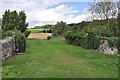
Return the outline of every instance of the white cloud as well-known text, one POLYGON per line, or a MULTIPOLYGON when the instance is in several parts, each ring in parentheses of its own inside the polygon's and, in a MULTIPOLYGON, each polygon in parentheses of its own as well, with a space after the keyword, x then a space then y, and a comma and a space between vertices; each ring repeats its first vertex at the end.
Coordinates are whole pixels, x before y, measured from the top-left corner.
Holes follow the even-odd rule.
POLYGON ((51 0, 43 0, 42 2, 38 2, 31 0, 32 1, 24 0, 24 2, 7 3, 0 3, 0 8, 2 8, 2 10, 0 10, 0 18, 1 16, 5 11, 6 9, 10 9, 11 11, 14 10, 20 11, 22 10, 23 12, 24 10, 27 16, 27 20, 29 24, 30 27, 41 25, 50 24, 54 24, 58 21, 64 21, 68 23, 77 23, 83 21, 81 20, 85 20, 86 17, 91 16, 87 14, 84 14, 76 16, 75 13, 79 13, 78 9, 77 11, 73 6, 63 5, 65 4, 59 4, 64 0, 59 0, 58 2, 58 0, 54 2, 52 1, 51 3, 51 0), (56 5, 56 6, 52 8, 47 8, 54 5, 56 5))
POLYGON ((85 20, 92 15, 88 14, 81 14, 83 15, 79 15, 74 17, 73 15, 71 16, 66 17, 62 19, 60 19, 64 21, 68 24, 73 23, 78 23, 83 21, 87 21, 85 20))
POLYGON ((84 8, 83 11, 84 15, 86 13, 88 13, 88 8, 84 8))

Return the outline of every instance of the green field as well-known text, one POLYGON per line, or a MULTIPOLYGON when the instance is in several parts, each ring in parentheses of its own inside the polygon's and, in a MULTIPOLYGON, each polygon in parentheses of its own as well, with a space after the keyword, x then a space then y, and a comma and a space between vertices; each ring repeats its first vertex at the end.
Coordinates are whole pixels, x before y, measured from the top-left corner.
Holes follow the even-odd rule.
POLYGON ((48 30, 46 29, 27 29, 33 33, 38 33, 43 31, 44 30, 48 30))
POLYGON ((106 55, 102 54, 99 52, 91 50, 86 50, 77 46, 70 45, 64 42, 65 41, 45 40, 27 40, 27 50, 25 55, 19 55, 15 57, 14 57, 8 61, 3 65, 3 74, 2 74, 4 78, 117 78, 118 76, 118 57, 115 55, 106 55))

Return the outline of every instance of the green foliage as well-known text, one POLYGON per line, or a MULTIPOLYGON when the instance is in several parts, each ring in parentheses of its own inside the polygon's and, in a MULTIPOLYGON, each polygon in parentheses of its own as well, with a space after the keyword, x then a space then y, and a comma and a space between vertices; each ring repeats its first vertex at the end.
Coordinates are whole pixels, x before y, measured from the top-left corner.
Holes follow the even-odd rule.
POLYGON ((2 29, 5 31, 12 30, 16 29, 21 31, 22 33, 25 32, 26 28, 27 30, 28 23, 26 23, 26 16, 24 11, 22 11, 18 13, 16 11, 12 11, 12 13, 10 10, 6 10, 3 16, 2 23, 2 29))
POLYGON ((53 29, 53 31, 52 31, 54 36, 59 36, 64 35, 64 33, 66 29, 66 23, 62 21, 61 22, 57 22, 57 23, 53 29))
POLYGON ((24 34, 27 38, 31 32, 32 31, 26 30, 24 33, 24 34))
POLYGON ((111 47, 116 47, 118 45, 118 41, 119 41, 117 37, 104 37, 96 36, 94 33, 90 32, 89 31, 88 35, 82 36, 78 33, 72 32, 67 32, 65 35, 66 41, 71 44, 83 47, 83 48, 92 49, 97 49, 99 47, 101 39, 102 40, 108 40, 109 43, 111 47))
POLYGON ((83 22, 79 23, 74 24, 76 23, 72 24, 67 24, 67 31, 70 31, 68 30, 78 32, 83 31, 81 30, 88 26, 90 22, 81 21, 83 22))
POLYGON ((49 29, 48 28, 47 33, 52 33, 52 31, 53 30, 49 29))
POLYGON ((46 32, 45 28, 44 30, 42 30, 43 33, 47 33, 46 32))
POLYGON ((110 37, 117 36, 118 38, 118 31, 117 20, 115 19, 112 19, 108 20, 95 20, 92 22, 86 27, 81 31, 83 32, 87 32, 85 33, 92 32, 96 34, 96 35, 106 37, 110 37))
POLYGON ((51 36, 49 36, 48 35, 47 40, 50 40, 51 38, 51 36))
POLYGON ((19 31, 16 31, 15 33, 17 41, 18 40, 25 40, 26 38, 24 34, 19 31))
POLYGON ((82 36, 78 33, 72 32, 66 32, 65 35, 66 41, 71 44, 79 46, 86 48, 87 48, 87 37, 86 36, 82 36))
POLYGON ((7 31, 3 34, 7 37, 11 37, 12 36, 14 31, 12 30, 8 30, 10 31, 7 31))
POLYGON ((17 30, 9 30, 4 33, 5 37, 10 37, 14 34, 12 33, 15 32, 15 36, 17 41, 19 40, 23 40, 24 39, 25 41, 26 38, 24 34, 17 30))
POLYGON ((118 29, 118 36, 120 36, 120 13, 118 13, 117 21, 118 29))
POLYGON ((120 55, 120 37, 118 37, 118 42, 117 47, 120 55))
POLYGON ((26 15, 24 11, 20 11, 22 12, 19 12, 18 20, 19 20, 18 24, 18 28, 17 26, 18 30, 20 30, 22 33, 26 31, 28 24, 27 22, 26 24, 26 15))
POLYGON ((108 37, 114 37, 114 36, 118 37, 119 36, 118 33, 120 32, 119 29, 117 19, 111 18, 113 19, 103 20, 94 20, 90 22, 86 22, 84 21, 80 23, 74 24, 69 24, 65 27, 67 28, 66 31, 70 31, 80 33, 78 34, 83 34, 83 36, 87 33, 92 32, 96 34, 97 36, 108 37))
POLYGON ((95 34, 93 32, 89 32, 87 38, 87 48, 92 49, 94 49, 95 39, 95 34))

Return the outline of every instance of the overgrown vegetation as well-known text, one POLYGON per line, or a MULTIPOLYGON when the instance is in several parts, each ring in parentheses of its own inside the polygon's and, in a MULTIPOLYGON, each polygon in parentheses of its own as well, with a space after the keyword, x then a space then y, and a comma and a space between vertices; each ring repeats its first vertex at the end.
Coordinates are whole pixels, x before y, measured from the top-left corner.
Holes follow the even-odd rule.
POLYGON ((4 36, 9 37, 13 36, 13 33, 15 33, 15 36, 17 41, 20 40, 25 40, 26 38, 24 34, 17 30, 9 30, 5 32, 4 35, 4 36))
POLYGON ((65 37, 67 42, 71 44, 83 47, 89 49, 97 49, 99 47, 101 39, 102 40, 108 40, 109 43, 111 47, 116 47, 118 48, 119 39, 118 41, 119 34, 119 30, 118 28, 119 28, 117 24, 118 24, 117 21, 117 19, 113 18, 115 19, 101 20, 95 20, 87 22, 84 21, 80 23, 76 24, 68 24, 66 25, 62 23, 64 22, 61 22, 57 23, 53 29, 53 34, 56 36, 61 36, 61 34, 65 37), (65 25, 63 26, 60 25, 65 25))
POLYGON ((26 24, 26 16, 24 11, 22 11, 18 13, 16 12, 18 11, 14 11, 6 10, 3 16, 2 23, 2 29, 3 31, 12 30, 16 29, 21 31, 22 33, 26 31, 28 24, 27 22, 26 24))
POLYGON ((101 37, 103 36, 99 37, 101 36, 96 36, 94 33, 90 32, 84 36, 83 36, 80 34, 79 33, 67 32, 65 35, 66 41, 71 44, 83 47, 89 49, 97 49, 98 48, 100 44, 100 40, 108 40, 111 47, 118 47, 118 43, 119 41, 118 37, 101 37))
POLYGON ((8 36, 12 36, 12 33, 15 32, 16 38, 20 40, 21 40, 26 36, 27 37, 30 33, 30 31, 26 31, 27 29, 28 23, 26 23, 26 15, 24 11, 22 11, 18 13, 16 12, 18 11, 14 11, 6 10, 2 18, 2 38, 4 38, 8 36))
POLYGON ((52 31, 54 36, 63 36, 66 29, 66 23, 62 21, 60 22, 56 22, 58 23, 54 26, 53 31, 52 31))
POLYGON ((92 4, 91 5, 91 6, 89 10, 92 14, 92 15, 96 17, 91 21, 82 21, 81 23, 73 24, 75 23, 71 24, 66 24, 63 22, 62 21, 57 23, 54 27, 53 29, 52 27, 52 31, 55 37, 56 36, 65 36, 67 42, 71 44, 83 47, 89 49, 96 49, 98 48, 100 44, 100 40, 108 40, 109 43, 112 48, 113 46, 119 48, 119 39, 118 39, 120 32, 120 28, 118 24, 120 20, 119 19, 119 14, 117 19, 117 5, 114 1, 113 3, 111 2, 96 2, 92 4))

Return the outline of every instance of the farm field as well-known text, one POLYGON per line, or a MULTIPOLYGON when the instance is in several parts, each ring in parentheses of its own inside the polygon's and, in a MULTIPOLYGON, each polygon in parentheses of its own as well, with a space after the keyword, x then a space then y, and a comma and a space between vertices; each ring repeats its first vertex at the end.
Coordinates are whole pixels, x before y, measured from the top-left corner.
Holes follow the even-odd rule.
POLYGON ((5 63, 4 64, 2 68, 3 70, 3 74, 2 72, 3 78, 117 78, 118 76, 118 57, 115 55, 111 56, 111 55, 100 54, 102 53, 96 51, 90 50, 86 50, 77 46, 70 45, 64 42, 65 41, 53 40, 40 40, 35 39, 31 40, 27 40, 27 49, 26 54, 22 55, 19 55, 10 59, 10 60, 5 63))
POLYGON ((29 37, 27 38, 30 39, 47 39, 48 36, 52 36, 52 33, 30 33, 29 37))

